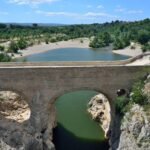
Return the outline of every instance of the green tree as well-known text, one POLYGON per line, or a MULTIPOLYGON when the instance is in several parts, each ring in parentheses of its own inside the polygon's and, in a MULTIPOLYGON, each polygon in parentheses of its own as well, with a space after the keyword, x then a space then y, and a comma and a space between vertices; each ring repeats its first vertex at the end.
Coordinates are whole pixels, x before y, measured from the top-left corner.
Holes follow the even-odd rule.
POLYGON ((5 47, 4 46, 0 45, 0 51, 4 51, 5 49, 5 47))
POLYGON ((18 47, 17 43, 13 41, 11 41, 9 45, 8 51, 10 52, 17 53, 18 53, 19 48, 18 47))
POLYGON ((5 53, 0 53, 0 62, 7 62, 11 61, 11 57, 5 53))
POLYGON ((123 43, 123 41, 121 40, 122 39, 116 38, 113 44, 113 47, 115 50, 124 48, 123 43))
POLYGON ((149 40, 150 42, 150 33, 147 31, 139 31, 137 40, 138 40, 139 43, 144 44, 146 44, 149 40))
POLYGON ((25 49, 28 45, 29 44, 25 41, 27 40, 25 40, 22 38, 16 43, 19 49, 25 49))

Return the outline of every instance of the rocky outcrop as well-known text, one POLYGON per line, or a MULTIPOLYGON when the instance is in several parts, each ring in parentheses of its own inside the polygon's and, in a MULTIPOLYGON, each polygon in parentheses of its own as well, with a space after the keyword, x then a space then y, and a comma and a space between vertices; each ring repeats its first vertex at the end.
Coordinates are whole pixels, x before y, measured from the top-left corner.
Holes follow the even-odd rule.
POLYGON ((9 91, 1 91, 0 94, 0 121, 4 116, 6 119, 10 119, 15 121, 21 123, 29 119, 30 117, 30 109, 27 103, 23 100, 22 99, 19 95, 13 92, 9 91))
POLYGON ((150 121, 149 121, 147 116, 142 107, 136 104, 134 105, 133 105, 130 111, 126 113, 123 119, 121 127, 121 132, 119 146, 118 145, 118 150, 146 150, 150 149, 150 121))
POLYGON ((91 115, 93 120, 94 120, 100 123, 101 126, 105 133, 105 137, 107 137, 109 131, 111 120, 111 110, 109 102, 107 98, 102 94, 99 94, 97 95, 91 99, 89 103, 88 104, 88 111, 91 115))
POLYGON ((30 110, 28 104, 24 101, 16 93, 8 92, 10 91, 6 91, 4 92, 0 92, 0 150, 55 150, 55 146, 52 142, 53 135, 52 134, 53 129, 55 126, 55 108, 52 106, 49 118, 50 118, 49 123, 45 129, 40 132, 37 132, 37 130, 31 126, 29 119, 30 119, 30 110))
POLYGON ((110 140, 111 142, 111 149, 114 150, 149 150, 150 148, 150 76, 148 76, 144 83, 145 83, 144 87, 145 88, 141 89, 145 96, 146 94, 147 98, 147 104, 145 105, 133 104, 130 107, 129 111, 124 114, 123 118, 118 116, 117 114, 114 120, 114 124, 112 130, 114 134, 112 136, 110 140), (116 128, 118 128, 119 129, 117 131, 116 128))

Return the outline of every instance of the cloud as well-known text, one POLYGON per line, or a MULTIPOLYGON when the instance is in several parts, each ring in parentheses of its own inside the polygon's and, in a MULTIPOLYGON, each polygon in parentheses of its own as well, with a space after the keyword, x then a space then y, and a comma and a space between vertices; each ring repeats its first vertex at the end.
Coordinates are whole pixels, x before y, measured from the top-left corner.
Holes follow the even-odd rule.
POLYGON ((97 8, 100 9, 105 7, 102 5, 98 5, 97 8))
POLYGON ((126 14, 140 14, 144 12, 141 10, 130 10, 120 7, 122 6, 117 6, 117 9, 115 9, 115 12, 118 12, 126 14))
POLYGON ((109 15, 111 14, 96 12, 98 13, 94 12, 89 12, 81 14, 79 13, 65 12, 51 12, 41 11, 39 10, 35 12, 38 14, 42 14, 43 15, 52 17, 53 16, 62 16, 69 17, 82 18, 87 19, 91 18, 89 19, 96 18, 104 17, 113 18, 117 18, 117 16, 109 15))
POLYGON ((8 15, 9 13, 4 11, 0 11, 0 15, 8 15))
POLYGON ((84 16, 89 17, 107 17, 112 18, 113 16, 113 18, 118 16, 114 16, 107 13, 101 13, 97 12, 99 13, 91 12, 87 12, 89 13, 84 14, 84 16))
POLYGON ((9 3, 14 3, 20 5, 31 5, 29 4, 34 5, 45 3, 51 3, 59 0, 9 0, 9 3))
POLYGON ((79 15, 75 13, 63 12, 50 12, 40 11, 36 11, 36 13, 45 15, 46 16, 61 16, 74 17, 79 15))
POLYGON ((123 8, 118 8, 114 10, 117 12, 125 12, 127 10, 123 8))
POLYGON ((87 5, 87 8, 92 8, 94 6, 90 5, 87 5))
POLYGON ((125 13, 127 14, 142 14, 144 12, 141 10, 130 10, 125 13))

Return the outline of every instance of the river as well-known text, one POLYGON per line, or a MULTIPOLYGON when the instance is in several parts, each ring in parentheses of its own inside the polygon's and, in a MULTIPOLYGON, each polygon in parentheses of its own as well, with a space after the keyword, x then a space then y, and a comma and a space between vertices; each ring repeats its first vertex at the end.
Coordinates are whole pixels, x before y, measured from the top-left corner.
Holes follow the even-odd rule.
POLYGON ((123 60, 128 58, 130 57, 122 55, 116 54, 115 55, 112 51, 112 46, 110 46, 108 47, 99 49, 83 48, 64 48, 52 50, 42 53, 31 55, 24 58, 25 60, 31 62, 36 61, 40 62, 38 61, 99 61, 97 60, 106 61, 123 60))
POLYGON ((92 91, 75 91, 77 92, 72 92, 64 95, 57 99, 56 103, 57 113, 58 125, 56 129, 54 131, 54 142, 56 146, 56 150, 104 150, 108 150, 108 142, 104 137, 104 133, 102 129, 97 122, 93 121, 90 116, 87 112, 87 105, 90 99, 99 93, 92 91))

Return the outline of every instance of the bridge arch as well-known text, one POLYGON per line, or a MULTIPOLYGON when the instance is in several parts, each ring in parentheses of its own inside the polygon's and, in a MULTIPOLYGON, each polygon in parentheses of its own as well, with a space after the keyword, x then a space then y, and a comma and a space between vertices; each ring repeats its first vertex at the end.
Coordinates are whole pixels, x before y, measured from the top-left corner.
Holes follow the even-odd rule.
MULTIPOLYGON (((67 134, 68 135, 69 134, 72 141, 69 142, 77 141, 74 135, 81 138, 81 139, 86 141, 86 138, 92 139, 89 141, 89 145, 93 143, 91 142, 93 137, 97 138, 97 136, 95 132, 96 129, 97 133, 98 134, 100 134, 101 138, 105 135, 103 134, 102 136, 102 131, 101 127, 97 127, 95 129, 95 125, 93 124, 97 123, 93 120, 92 123, 88 122, 87 120, 91 118, 92 118, 92 116, 89 112, 88 114, 88 104, 92 98, 96 95, 100 93, 99 90, 94 90, 90 88, 73 88, 70 90, 65 90, 58 93, 59 94, 55 96, 53 100, 53 106, 56 101, 57 111, 56 117, 57 116, 55 121, 58 123, 58 127, 53 130, 54 132, 54 143, 58 149, 59 150, 59 146, 56 144, 60 142, 61 144, 61 131, 63 130, 65 134, 64 137, 68 138, 67 134), (78 128, 82 127, 84 124, 85 126, 82 130, 82 131, 78 132, 78 128), (68 123, 66 123, 64 122, 72 122, 70 126, 68 123), (93 92, 93 94, 88 94, 88 92, 93 92), (74 99, 70 99, 68 98, 75 97, 74 99), (83 95, 80 93, 81 92, 83 92, 83 95), (63 115, 65 115, 64 118, 63 120, 63 115), (86 96, 86 95, 90 95, 91 96, 86 96), (65 100, 66 97, 68 100, 65 100), (79 101, 82 100, 83 100, 83 102, 79 101), (78 95, 77 97, 74 95, 78 95), (82 98, 82 96, 84 97, 86 98, 82 98), (80 105, 79 107, 78 109, 78 105, 80 105), (87 92, 87 94, 85 93, 84 92, 87 92), (79 91, 80 94, 78 94, 79 91), (84 122, 81 121, 84 120, 84 122), (73 122, 74 125, 72 125, 73 122), (81 111, 79 110, 82 109, 81 111), (89 129, 88 131, 86 130, 89 129), (80 97, 81 95, 81 99, 80 97), (65 105, 66 103, 66 107, 65 105), (93 126, 93 130, 92 128, 93 126)), ((79 141, 79 145, 84 143, 81 142, 81 144, 79 141)), ((101 142, 99 140, 100 144, 101 146, 101 142)), ((68 141, 70 140, 69 138, 68 141)), ((100 126, 100 122, 99 125, 100 126)))
POLYGON ((52 97, 51 96, 50 102, 51 104, 55 103, 55 102, 57 99, 65 94, 78 91, 84 91, 85 90, 90 91, 94 91, 98 93, 100 93, 106 96, 109 101, 110 105, 112 102, 112 100, 110 95, 107 94, 109 93, 107 93, 103 90, 97 88, 83 87, 81 88, 75 88, 65 89, 60 91, 56 91, 58 92, 52 97))
POLYGON ((90 91, 94 91, 98 93, 103 95, 108 99, 111 111, 111 115, 112 121, 115 115, 115 108, 114 103, 111 97, 111 95, 109 95, 109 94, 105 92, 105 90, 97 88, 83 87, 81 88, 74 88, 66 89, 59 91, 57 91, 57 92, 54 96, 50 98, 50 101, 48 105, 48 109, 55 105, 55 103, 59 97, 60 97, 68 93, 79 91, 86 91, 84 90, 90 91))

